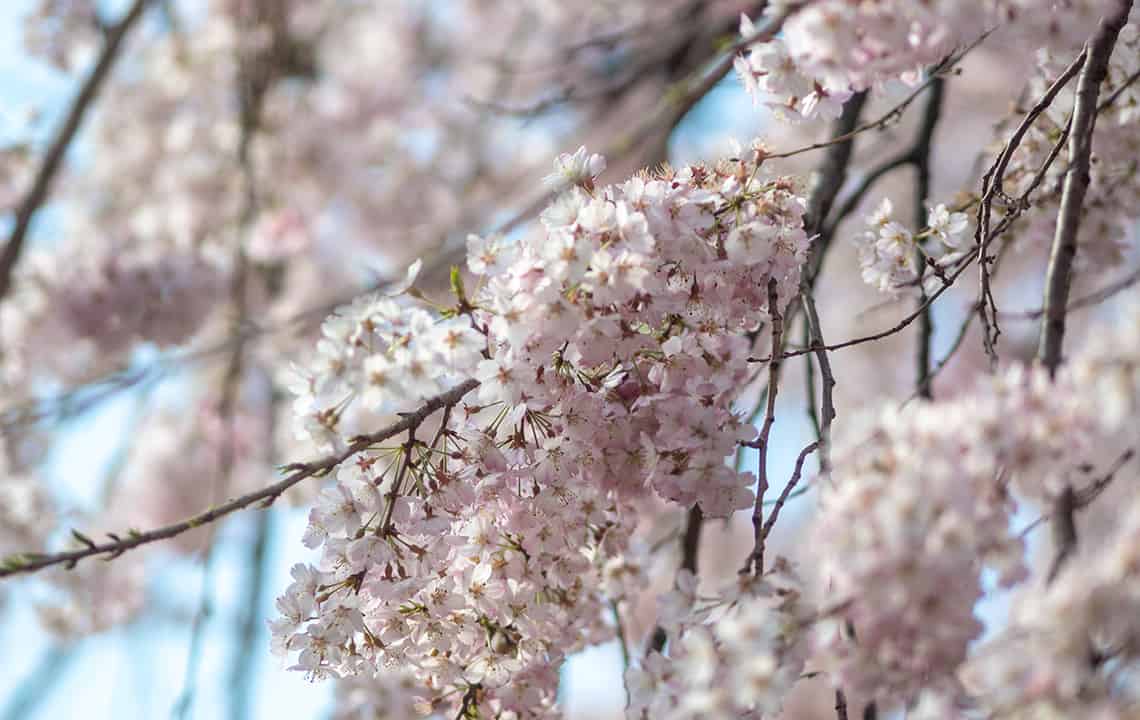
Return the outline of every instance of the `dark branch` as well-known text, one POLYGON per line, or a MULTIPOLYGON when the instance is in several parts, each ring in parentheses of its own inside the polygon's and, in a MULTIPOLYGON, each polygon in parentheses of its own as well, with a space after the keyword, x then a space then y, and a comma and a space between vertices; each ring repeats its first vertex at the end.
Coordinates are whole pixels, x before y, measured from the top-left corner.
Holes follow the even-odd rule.
POLYGON ((210 523, 232 513, 258 503, 265 507, 271 504, 286 491, 306 478, 326 475, 347 459, 377 443, 417 427, 438 410, 458 404, 461 398, 479 385, 477 380, 468 380, 448 391, 429 399, 414 412, 403 414, 401 420, 379 431, 359 437, 342 451, 311 462, 293 464, 283 468, 290 474, 282 480, 255 492, 237 497, 183 521, 145 532, 129 531, 125 538, 114 534, 110 542, 98 543, 85 539, 83 549, 50 554, 34 553, 22 553, 6 557, 0 564, 0 578, 37 571, 55 565, 65 565, 70 569, 82 559, 105 554, 111 560, 136 547, 169 538, 210 523))
MULTIPOLYGON (((930 165, 934 132, 941 116, 945 86, 944 78, 937 77, 932 84, 917 137, 912 150, 912 161, 916 172, 915 195, 914 199, 915 227, 921 228, 927 225, 926 208, 930 194, 931 170, 930 165)), ((918 281, 919 297, 918 304, 921 308, 919 318, 919 334, 916 357, 917 369, 916 386, 921 397, 932 398, 932 388, 929 378, 931 365, 930 356, 934 328, 931 308, 926 303, 927 295, 922 281, 926 267, 924 254, 921 249, 916 247, 916 261, 918 265, 918 281)))
POLYGON ((0 256, 0 299, 6 296, 11 287, 13 271, 22 253, 33 216, 47 199, 52 183, 60 168, 70 146, 120 54, 124 39, 143 14, 150 0, 136 0, 125 16, 106 31, 104 44, 93 68, 86 78, 48 149, 37 172, 30 189, 16 210, 13 230, 0 256))

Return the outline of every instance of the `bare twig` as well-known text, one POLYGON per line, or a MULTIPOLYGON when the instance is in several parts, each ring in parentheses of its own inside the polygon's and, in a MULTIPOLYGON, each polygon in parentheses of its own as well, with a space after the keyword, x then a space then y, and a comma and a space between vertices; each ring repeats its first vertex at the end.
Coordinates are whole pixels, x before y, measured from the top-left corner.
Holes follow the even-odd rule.
POLYGON ((287 490, 307 478, 324 476, 351 457, 375 444, 419 426, 433 413, 443 408, 456 405, 464 396, 480 384, 472 378, 441 394, 427 400, 415 411, 402 414, 401 420, 381 430, 357 438, 343 450, 314 461, 289 465, 283 469, 290 474, 280 481, 254 492, 239 496, 181 522, 144 532, 129 530, 125 537, 113 534, 110 541, 101 543, 89 542, 81 549, 56 553, 21 553, 9 556, 0 561, 0 578, 32 572, 56 565, 64 565, 70 568, 80 561, 93 556, 104 555, 111 559, 139 546, 171 538, 188 531, 205 525, 232 513, 258 503, 265 507, 271 504, 287 490))
POLYGON ((0 299, 6 296, 11 287, 13 271, 21 256, 33 216, 47 199, 51 186, 76 135, 120 54, 124 39, 142 16, 151 0, 136 0, 118 23, 108 28, 100 54, 72 103, 63 122, 52 140, 35 176, 31 187, 16 210, 13 230, 0 256, 0 299))
POLYGON ((1097 106, 1097 113, 1100 114, 1111 107, 1129 87, 1136 83, 1140 78, 1140 70, 1136 70, 1127 78, 1109 95, 1097 106))
POLYGON ((802 469, 807 456, 821 447, 821 442, 815 441, 803 448, 797 458, 793 473, 789 481, 782 491, 764 523, 761 535, 765 541, 773 529, 783 506, 802 477, 802 469))
POLYGON ((0 719, 5 720, 21 720, 36 716, 41 704, 49 698, 55 697, 56 686, 69 675, 70 667, 80 654, 78 644, 58 644, 50 647, 39 657, 34 668, 19 680, 17 684, 6 692, 5 704, 0 719))
POLYGON ((797 8, 792 6, 772 18, 750 37, 741 39, 731 45, 706 69, 701 70, 675 84, 646 119, 631 130, 615 139, 605 154, 623 154, 629 148, 634 147, 655 134, 662 125, 671 126, 685 115, 723 79, 731 69, 738 53, 752 44, 764 42, 776 36, 782 28, 785 21, 797 8))
MULTIPOLYGON (((1005 172, 1024 136, 1037 118, 1046 111, 1063 88, 1075 77, 1083 63, 1086 53, 1082 52, 1066 70, 1057 78, 1025 116, 1015 130, 994 163, 983 177, 982 196, 977 213, 976 239, 980 278, 980 296, 977 311, 983 326, 983 345, 992 366, 997 363, 996 342, 1000 334, 997 316, 997 311, 991 288, 990 265, 992 260, 988 254, 989 243, 992 239, 991 226, 993 203, 1000 193, 1004 198, 1003 181, 1005 172)), ((1023 209, 1024 203, 1019 203, 1014 209, 1023 209)))
POLYGON ((1046 584, 1052 583, 1066 562, 1076 550, 1078 539, 1075 520, 1076 504, 1076 495, 1070 484, 1066 486, 1053 504, 1052 518, 1054 535, 1054 550, 1055 554, 1046 578, 1046 584))
POLYGON ((240 620, 240 634, 235 649, 235 656, 229 680, 230 709, 229 716, 234 720, 242 720, 249 717, 252 685, 251 679, 255 670, 258 631, 264 627, 261 612, 265 594, 271 555, 268 551, 269 540, 272 533, 272 513, 258 515, 254 541, 251 547, 246 592, 243 602, 243 615, 240 620))
MULTIPOLYGON (((925 307, 929 306, 941 296, 946 290, 950 288, 971 264, 973 257, 971 257, 945 279, 943 286, 929 296, 925 303, 891 327, 882 331, 835 344, 818 346, 813 344, 806 347, 787 351, 780 355, 781 360, 821 350, 833 351, 881 339, 902 331, 917 319, 925 307)), ((756 358, 749 358, 748 362, 771 362, 771 356, 756 358)))

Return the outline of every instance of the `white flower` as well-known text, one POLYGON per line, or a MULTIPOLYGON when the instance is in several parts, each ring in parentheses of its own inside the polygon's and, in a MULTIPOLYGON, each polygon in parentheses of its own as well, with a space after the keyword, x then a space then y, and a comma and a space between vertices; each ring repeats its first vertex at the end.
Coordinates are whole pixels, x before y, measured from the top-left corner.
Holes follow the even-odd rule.
POLYGON ((938 239, 947 247, 951 249, 958 249, 961 243, 961 239, 969 224, 968 216, 964 213, 958 212, 951 213, 944 203, 929 209, 928 220, 928 225, 932 236, 938 239))
POLYGON ((555 171, 544 178, 544 182, 550 189, 558 191, 573 186, 580 186, 587 189, 592 189, 594 179, 606 169, 606 162, 604 157, 598 154, 588 154, 584 145, 572 154, 566 153, 561 154, 554 163, 555 171))

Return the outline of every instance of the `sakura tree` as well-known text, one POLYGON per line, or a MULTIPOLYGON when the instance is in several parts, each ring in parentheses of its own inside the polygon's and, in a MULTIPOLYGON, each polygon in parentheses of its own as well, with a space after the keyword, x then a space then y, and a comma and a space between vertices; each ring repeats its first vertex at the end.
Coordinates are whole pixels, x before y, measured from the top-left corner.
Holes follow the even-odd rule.
MULTIPOLYGON (((220 552, 239 552, 250 568, 231 666, 230 717, 251 717, 251 653, 267 653, 314 683, 335 685, 334 718, 522 718, 567 716, 563 668, 576 653, 607 643, 621 649, 613 674, 628 718, 1100 718, 1140 717, 1140 496, 1132 486, 1140 404, 1140 251, 1140 10, 1129 0, 723 0, 368 2, 357 0, 39 0, 26 19, 26 51, 76 77, 77 91, 45 143, 17 137, 0 154, 8 238, 0 257, 0 374, 5 471, 0 479, 0 577, 8 604, 34 604, 44 632, 70 638, 112 633, 160 610, 161 563, 199 566, 208 581, 220 552), (79 504, 50 479, 45 460, 70 422, 125 394, 137 401, 115 462, 81 480, 94 499, 79 504), (672 143, 719 91, 747 93, 738 122, 755 136, 705 142, 690 163, 672 143), (307 514, 304 532, 289 534, 291 581, 276 585, 264 570, 273 517, 307 514), (277 598, 264 643, 259 602, 277 598)), ((190 659, 174 715, 190 716, 210 583, 190 624, 190 659)))

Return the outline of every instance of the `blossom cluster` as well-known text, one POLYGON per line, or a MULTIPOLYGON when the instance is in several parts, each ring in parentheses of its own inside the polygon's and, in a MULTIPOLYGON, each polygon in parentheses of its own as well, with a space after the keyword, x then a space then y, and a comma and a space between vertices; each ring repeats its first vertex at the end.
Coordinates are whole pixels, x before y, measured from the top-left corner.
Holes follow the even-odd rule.
POLYGON ((639 586, 638 559, 625 556, 638 518, 632 507, 653 495, 686 506, 698 502, 709 516, 724 516, 751 503, 754 477, 726 466, 725 459, 756 433, 730 405, 750 376, 748 333, 766 319, 770 291, 784 305, 793 297, 809 243, 802 229, 803 201, 789 180, 760 173, 755 150, 736 160, 639 176, 621 185, 596 188, 592 174, 603 162, 582 152, 558 159, 559 179, 571 183, 542 215, 541 232, 515 239, 470 237, 468 263, 474 282, 453 274, 454 305, 434 318, 409 300, 424 297, 420 290, 363 300, 327 321, 316 361, 302 373, 297 404, 301 432, 326 444, 345 443, 360 427, 346 418, 407 407, 473 368, 480 383, 476 396, 398 445, 365 451, 341 469, 312 512, 305 542, 322 550, 318 566, 297 566, 273 627, 277 649, 298 655, 297 667, 315 676, 371 675, 397 665, 414 670, 423 708, 473 706, 492 714, 534 715, 552 708, 558 666, 566 654, 613 633, 603 618, 606 597, 634 597, 639 586))
POLYGON ((632 720, 643 718, 702 718, 707 720, 757 715, 763 718, 779 714, 785 695, 800 678, 809 649, 804 631, 813 621, 813 611, 803 598, 799 578, 780 560, 763 577, 744 576, 727 591, 715 597, 697 597, 695 576, 685 570, 680 573, 676 590, 662 598, 660 620, 669 633, 668 656, 652 650, 640 664, 627 669, 625 680, 631 697, 625 714, 632 720))
POLYGON ((957 399, 885 409, 875 421, 844 424, 848 430, 834 457, 835 484, 825 493, 813 537, 827 551, 818 571, 834 590, 835 615, 854 629, 851 634, 822 629, 817 638, 821 661, 845 687, 881 696, 914 699, 924 691, 961 705, 982 704, 1000 717, 1036 717, 1033 708, 1056 711, 1077 707, 1076 693, 1098 687, 1104 704, 1127 707, 1100 664, 1088 665, 1089 651, 1130 644, 1134 574, 1129 565, 1134 554, 1133 519, 1123 519, 1118 542, 1098 558, 1096 568, 1063 576, 1043 594, 1034 578, 1020 586, 1021 603, 1008 632, 976 653, 969 650, 983 628, 972 612, 982 593, 982 569, 990 568, 1006 586, 1029 578, 1021 539, 1011 533, 1010 523, 1017 498, 1051 506, 1070 488, 1086 488, 1107 465, 1102 448, 1135 441, 1128 420, 1140 399, 1140 314, 1134 309, 1051 379, 1045 369, 1014 366, 957 399), (1084 683, 1095 675, 1100 685, 1084 683))
POLYGON ((969 224, 968 217, 963 213, 949 210, 943 203, 928 210, 928 226, 916 234, 899 221, 893 219, 893 204, 889 197, 883 199, 873 213, 866 218, 867 230, 855 237, 863 281, 885 293, 898 294, 903 288, 916 286, 923 265, 930 259, 939 268, 946 268, 962 256, 962 243, 969 224))
MULTIPOLYGON (((1106 0, 987 0, 977 3, 964 3, 953 0, 924 1, 910 0, 825 0, 796 7, 794 2, 771 3, 765 13, 772 19, 794 8, 784 24, 782 37, 754 45, 736 61, 736 70, 756 102, 765 102, 781 116, 793 119, 837 116, 850 94, 897 79, 912 85, 922 78, 924 68, 938 63, 957 48, 978 39, 986 32, 1000 27, 1007 36, 1001 39, 1032 50, 1043 46, 1065 51, 1082 45, 1107 5, 1106 0)), ((756 35, 755 25, 745 15, 741 22, 740 35, 746 40, 756 35)))
POLYGON ((1140 663, 1140 648, 1135 619, 1140 611, 1140 505, 1133 500, 1121 509, 1118 525, 1104 546, 1079 558, 1080 567, 1064 571, 1047 587, 1027 587, 1017 596, 1009 625, 975 652, 961 672, 965 685, 991 718, 1065 717, 1123 718, 1132 716, 1140 700, 1130 679, 1140 663))
POLYGON ((1 319, 6 346, 17 351, 5 355, 9 383, 20 385, 30 379, 55 378, 80 379, 113 366, 115 361, 141 341, 164 347, 181 344, 191 338, 201 327, 224 294, 227 272, 223 264, 206 252, 192 250, 161 252, 143 250, 124 252, 113 246, 102 246, 98 252, 64 261, 48 256, 39 257, 35 279, 20 289, 16 306, 6 306, 1 319))

